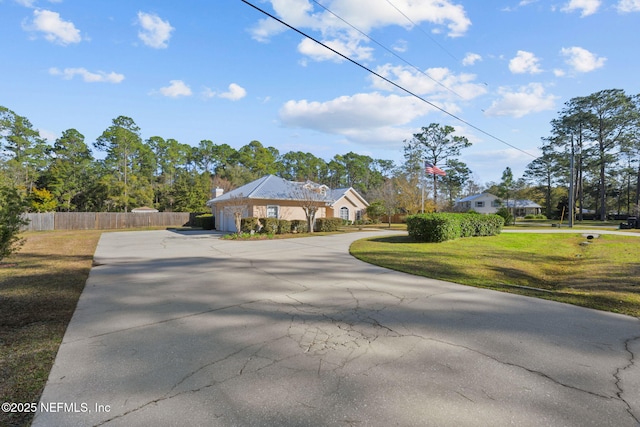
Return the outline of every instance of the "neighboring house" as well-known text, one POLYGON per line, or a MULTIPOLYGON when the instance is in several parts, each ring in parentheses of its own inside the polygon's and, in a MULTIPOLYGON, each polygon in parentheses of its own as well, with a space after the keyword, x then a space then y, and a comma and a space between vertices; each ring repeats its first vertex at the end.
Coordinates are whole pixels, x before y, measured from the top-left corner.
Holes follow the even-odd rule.
POLYGON ((216 189, 215 197, 211 199, 207 203, 216 219, 216 230, 236 232, 235 219, 236 213, 243 217, 269 217, 290 220, 307 220, 303 207, 310 194, 319 207, 315 218, 339 217, 345 220, 355 221, 363 217, 368 204, 362 196, 352 188, 335 189, 331 190, 326 186, 308 182, 293 182, 271 175, 266 176, 223 194, 221 189, 216 189))
POLYGON ((489 193, 481 193, 483 194, 472 195, 459 200, 455 203, 455 210, 460 211, 467 211, 472 210, 479 213, 488 214, 493 214, 497 212, 500 207, 502 207, 502 203, 498 197, 489 193))
POLYGON ((488 193, 481 193, 483 194, 474 195, 458 200, 455 205, 455 210, 460 211, 467 211, 471 210, 485 214, 492 214, 497 212, 499 208, 505 206, 517 217, 522 217, 528 215, 536 215, 541 213, 543 207, 529 200, 510 200, 504 203, 495 195, 488 193))
POLYGON ((528 200, 509 200, 506 205, 515 217, 523 217, 529 215, 539 215, 542 211, 542 207, 538 204, 532 201, 528 200))

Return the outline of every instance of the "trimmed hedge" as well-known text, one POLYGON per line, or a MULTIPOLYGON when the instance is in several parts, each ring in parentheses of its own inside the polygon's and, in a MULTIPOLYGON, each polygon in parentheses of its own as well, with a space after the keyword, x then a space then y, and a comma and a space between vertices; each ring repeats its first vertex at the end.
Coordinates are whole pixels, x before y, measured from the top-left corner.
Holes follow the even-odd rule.
POLYGON ((495 215, 461 214, 457 213, 433 213, 429 214, 412 215, 407 217, 407 229, 410 237, 414 240, 422 242, 440 242, 457 239, 462 237, 485 236, 490 236, 500 234, 505 221, 502 217, 495 215))
POLYGON ((277 233, 280 234, 287 234, 291 232, 291 221, 282 219, 281 219, 279 220, 278 221, 278 226, 277 233))
POLYGON ((343 220, 341 218, 337 218, 317 218, 315 224, 314 230, 318 232, 329 232, 338 231, 343 224, 343 220))
POLYGON ((291 220, 291 231, 294 232, 300 233, 304 233, 308 232, 307 220, 291 220))
POLYGON ((258 230, 258 225, 259 219, 255 217, 246 217, 241 219, 241 232, 244 233, 251 233, 251 231, 255 231, 254 232, 258 230))
POLYGON ((278 225, 279 220, 276 218, 260 218, 259 220, 262 227, 260 230, 261 233, 271 234, 275 234, 278 232, 279 224, 278 225))
POLYGON ((200 214, 202 215, 197 215, 195 218, 194 224, 196 227, 200 227, 205 230, 213 230, 215 227, 215 219, 213 215, 211 214, 200 214))

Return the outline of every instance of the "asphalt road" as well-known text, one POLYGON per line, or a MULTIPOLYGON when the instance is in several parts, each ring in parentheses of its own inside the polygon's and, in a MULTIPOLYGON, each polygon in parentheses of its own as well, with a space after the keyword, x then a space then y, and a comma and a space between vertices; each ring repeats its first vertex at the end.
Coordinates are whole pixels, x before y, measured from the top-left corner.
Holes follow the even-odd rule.
POLYGON ((419 426, 639 426, 640 414, 640 319, 521 296, 480 289, 395 272, 360 262, 347 253, 352 240, 383 233, 369 232, 283 240, 241 242, 218 239, 215 235, 153 231, 104 233, 95 254, 96 262, 61 346, 40 403, 33 426, 419 426))

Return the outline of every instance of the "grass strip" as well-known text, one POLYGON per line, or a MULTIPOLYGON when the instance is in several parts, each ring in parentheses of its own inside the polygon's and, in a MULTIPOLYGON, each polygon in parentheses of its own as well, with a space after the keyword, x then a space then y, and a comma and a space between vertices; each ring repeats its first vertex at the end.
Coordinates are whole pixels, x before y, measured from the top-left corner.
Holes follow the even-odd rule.
POLYGON ((363 261, 399 271, 462 284, 533 296, 582 306, 640 317, 640 238, 614 235, 603 235, 588 242, 581 234, 502 234, 498 236, 467 238, 440 243, 415 243, 405 236, 393 236, 360 240, 353 243, 350 250, 352 254, 363 261))
MULTIPOLYGON (((21 403, 38 402, 54 361, 65 331, 74 311, 89 274, 93 257, 101 231, 86 231, 24 232, 25 243, 20 252, 4 260, 4 264, 0 264, 0 402, 21 403)), ((0 426, 28 426, 34 416, 30 413, 10 413, 0 412, 0 426)))

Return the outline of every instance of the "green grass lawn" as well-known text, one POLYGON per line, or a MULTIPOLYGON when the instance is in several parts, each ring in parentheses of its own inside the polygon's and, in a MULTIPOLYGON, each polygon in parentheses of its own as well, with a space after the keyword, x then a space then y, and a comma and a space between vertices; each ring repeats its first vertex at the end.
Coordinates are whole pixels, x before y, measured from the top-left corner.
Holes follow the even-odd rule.
MULTIPOLYGON (((68 323, 73 313, 90 271, 95 250, 101 231, 57 231, 53 232, 30 232, 24 234, 25 243, 21 251, 4 260, 0 268, 0 402, 24 403, 38 402, 68 323)), ((0 412, 0 426, 25 426, 30 424, 33 414, 0 412)))
POLYGON ((440 243, 414 243, 406 235, 367 239, 354 242, 350 252, 363 261, 404 272, 467 285, 494 289, 533 296, 640 317, 640 238, 624 236, 604 235, 585 244, 587 240, 579 234, 502 234, 498 236, 467 238, 440 243))

